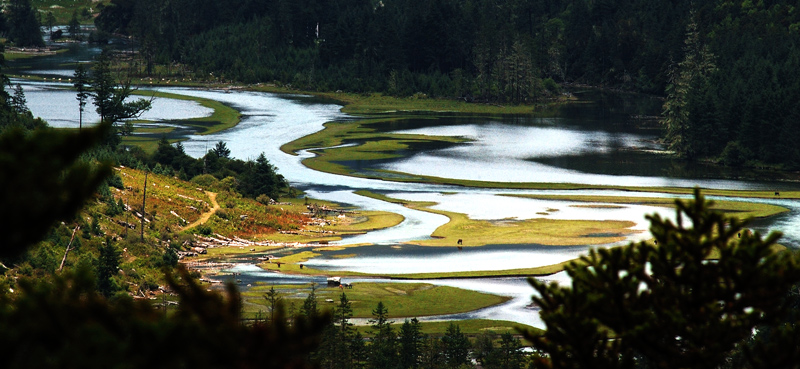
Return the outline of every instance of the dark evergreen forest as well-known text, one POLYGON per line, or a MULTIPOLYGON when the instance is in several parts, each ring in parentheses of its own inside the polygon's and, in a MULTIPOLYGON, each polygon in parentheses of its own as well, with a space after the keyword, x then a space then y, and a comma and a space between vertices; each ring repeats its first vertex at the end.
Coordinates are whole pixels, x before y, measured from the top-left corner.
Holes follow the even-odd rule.
POLYGON ((798 48, 800 13, 792 1, 710 0, 338 0, 113 0, 95 22, 104 31, 131 35, 138 40, 149 72, 154 64, 188 64, 195 75, 247 82, 275 82, 306 90, 379 92, 400 96, 430 96, 500 103, 531 103, 559 92, 559 85, 581 84, 667 96, 666 113, 671 147, 686 159, 719 158, 725 165, 768 165, 786 169, 800 168, 799 128, 800 107, 795 103, 800 97, 800 52, 798 48))

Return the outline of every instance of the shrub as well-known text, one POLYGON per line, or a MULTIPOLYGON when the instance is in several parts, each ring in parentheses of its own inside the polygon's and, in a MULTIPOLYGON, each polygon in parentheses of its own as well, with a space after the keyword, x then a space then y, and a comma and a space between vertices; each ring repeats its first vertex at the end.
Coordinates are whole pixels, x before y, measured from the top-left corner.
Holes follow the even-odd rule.
POLYGON ((195 228, 195 232, 204 236, 210 236, 213 232, 211 227, 206 225, 200 225, 195 228))
POLYGON ((546 90, 554 94, 559 93, 560 89, 560 86, 551 78, 547 78, 543 80, 543 85, 546 90))
POLYGON ((107 180, 108 186, 110 186, 118 189, 122 189, 125 187, 121 178, 117 173, 114 173, 108 177, 107 180))
POLYGON ((268 196, 264 194, 260 194, 262 195, 257 196, 256 201, 257 201, 262 204, 267 205, 269 205, 270 204, 272 199, 268 196))
POLYGON ((209 174, 202 174, 192 178, 191 182, 200 186, 207 189, 212 189, 218 187, 219 180, 213 176, 209 174))
POLYGON ((726 146, 720 155, 720 161, 723 165, 733 167, 739 167, 745 164, 746 161, 751 157, 752 157, 752 153, 747 149, 743 147, 736 141, 730 141, 726 146))

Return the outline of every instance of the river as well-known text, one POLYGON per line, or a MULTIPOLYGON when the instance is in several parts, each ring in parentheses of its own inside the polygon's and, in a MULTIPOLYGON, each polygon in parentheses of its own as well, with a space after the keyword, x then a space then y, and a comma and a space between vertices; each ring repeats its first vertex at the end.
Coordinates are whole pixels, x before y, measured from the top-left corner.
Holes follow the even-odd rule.
MULTIPOLYGON (((500 190, 385 181, 336 175, 314 171, 302 165, 301 160, 313 154, 289 155, 280 151, 280 145, 321 130, 326 122, 346 121, 356 119, 340 112, 340 106, 304 96, 238 91, 208 90, 159 86, 158 91, 217 100, 242 112, 242 122, 234 128, 210 135, 187 135, 184 147, 189 156, 200 157, 218 141, 225 141, 233 157, 252 160, 262 152, 291 184, 307 192, 310 197, 350 204, 363 209, 390 211, 401 214, 406 218, 399 226, 344 239, 341 244, 369 243, 376 245, 347 250, 358 255, 350 258, 320 257, 306 263, 322 269, 391 273, 434 272, 510 269, 554 264, 585 254, 589 247, 543 247, 539 245, 510 246, 494 245, 459 251, 455 248, 434 249, 407 245, 402 242, 429 238, 437 227, 448 222, 446 217, 356 195, 357 190, 377 191, 399 199, 438 202, 435 208, 467 214, 474 219, 528 219, 546 216, 555 219, 604 219, 629 220, 635 223, 626 242, 648 238, 645 214, 658 213, 665 217, 673 216, 673 211, 649 206, 631 206, 600 208, 575 207, 575 202, 504 197, 498 194, 634 195, 619 191, 584 190, 566 191, 500 190)), ((798 188, 792 182, 726 180, 692 175, 690 171, 653 171, 652 165, 672 166, 662 158, 647 157, 654 161, 640 170, 630 164, 612 170, 610 165, 590 165, 608 155, 629 152, 639 155, 642 151, 661 148, 655 142, 656 133, 631 126, 625 118, 654 103, 646 100, 627 111, 603 99, 602 106, 568 107, 557 117, 513 117, 505 118, 447 117, 436 120, 427 119, 424 126, 412 118, 386 130, 433 135, 456 135, 470 138, 471 142, 442 149, 418 151, 402 159, 383 162, 381 168, 417 174, 476 180, 561 182, 650 186, 669 186, 747 189, 760 188, 798 188)), ((459 319, 482 318, 508 320, 539 327, 543 326, 535 310, 528 306, 533 291, 524 278, 487 278, 480 279, 438 280, 425 282, 511 296, 512 300, 501 305, 469 313, 428 319, 459 319)), ((74 93, 63 89, 67 83, 13 81, 23 86, 32 112, 59 127, 78 126, 78 113, 74 93)), ((782 243, 796 248, 800 243, 800 203, 788 199, 756 200, 790 208, 789 213, 756 222, 754 228, 764 232, 778 228, 785 233, 782 243)), ((158 98, 147 118, 156 121, 206 116, 211 113, 193 102, 158 98)), ((245 285, 252 282, 319 281, 317 277, 291 277, 264 271, 250 264, 241 264, 234 268, 245 285)), ((28 73, 64 78, 67 74, 54 67, 29 68, 28 73)), ((548 278, 565 282, 563 272, 548 278)), ((636 195, 657 197, 663 194, 641 193, 636 195)))

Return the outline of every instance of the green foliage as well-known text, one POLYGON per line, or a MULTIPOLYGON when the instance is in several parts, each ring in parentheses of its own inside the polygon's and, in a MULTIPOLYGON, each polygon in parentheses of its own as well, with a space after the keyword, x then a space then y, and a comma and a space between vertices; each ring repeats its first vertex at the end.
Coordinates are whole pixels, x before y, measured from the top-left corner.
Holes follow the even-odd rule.
MULTIPOLYGON (((92 69, 91 86, 97 113, 101 116, 101 121, 113 124, 117 124, 126 119, 135 118, 144 112, 150 109, 152 100, 140 99, 133 101, 125 102, 135 89, 131 85, 130 80, 119 85, 115 78, 111 73, 111 62, 109 51, 104 50, 98 57, 92 69)), ((126 134, 130 127, 122 132, 126 134)))
POLYGON ((727 144, 725 148, 720 155, 720 159, 721 163, 727 166, 736 167, 740 167, 744 165, 746 161, 752 157, 752 153, 741 145, 738 141, 732 141, 727 144))
POLYGON ((193 177, 190 182, 194 183, 203 188, 212 189, 216 189, 219 180, 213 176, 209 174, 204 174, 193 177))
POLYGON ((468 364, 469 360, 469 352, 471 348, 471 344, 465 334, 462 333, 459 326, 452 322, 448 327, 445 335, 440 338, 443 345, 443 354, 445 363, 447 368, 457 368, 462 365, 468 364))
POLYGON ((80 154, 99 141, 108 130, 108 125, 102 125, 97 128, 75 132, 68 132, 43 129, 28 132, 20 128, 9 128, 0 137, 0 203, 12 211, 6 211, 0 222, 0 231, 4 236, 3 246, 0 250, 0 257, 12 257, 19 254, 28 246, 38 241, 57 221, 70 219, 84 203, 85 199, 92 195, 110 172, 108 164, 95 165, 78 161, 80 154))
POLYGON ((178 256, 174 249, 170 248, 166 248, 162 256, 162 264, 165 266, 172 267, 176 267, 179 261, 178 256))
POLYGON ((97 284, 98 291, 108 298, 120 290, 120 287, 117 283, 115 277, 118 273, 121 259, 121 253, 112 243, 110 238, 107 238, 103 246, 101 246, 99 250, 100 254, 98 261, 97 276, 98 279, 97 284))
POLYGON ((401 327, 399 341, 399 364, 401 368, 408 369, 415 369, 420 367, 421 363, 421 358, 425 343, 427 339, 426 335, 422 333, 419 321, 415 317, 410 320, 406 319, 401 327))
POLYGON ((243 195, 251 197, 256 197, 262 194, 274 199, 279 198, 279 191, 283 188, 287 186, 286 180, 276 172, 276 168, 268 161, 262 152, 255 162, 249 162, 247 169, 241 176, 238 189, 243 195))
POLYGON ((36 16, 36 10, 32 8, 30 0, 12 0, 7 4, 8 32, 8 39, 17 46, 22 47, 27 47, 31 46, 38 47, 45 46, 39 28, 39 22, 36 16))
POLYGON ((198 226, 194 228, 194 231, 199 234, 205 236, 211 236, 213 232, 212 228, 210 226, 204 225, 198 225, 198 226))
POLYGON ((755 326, 773 323, 788 309, 782 300, 787 289, 800 280, 800 261, 795 253, 787 252, 775 253, 772 248, 779 236, 776 232, 764 238, 744 228, 744 223, 709 210, 709 205, 696 189, 695 199, 687 202, 677 201, 677 223, 661 219, 660 215, 648 216, 656 244, 642 242, 624 247, 596 250, 581 259, 581 264, 572 264, 565 269, 572 279, 571 287, 530 280, 540 296, 533 298, 548 329, 542 336, 527 334, 535 347, 550 356, 540 362, 542 367, 565 368, 629 368, 639 364, 662 368, 711 368, 723 364, 737 345, 750 337, 755 326), (717 260, 708 260, 714 254, 717 260))
POLYGON ((369 320, 373 331, 373 336, 368 363, 369 368, 394 368, 398 362, 397 340, 390 321, 388 321, 388 308, 380 301, 372 312, 373 318, 369 320))
POLYGON ((690 22, 687 28, 684 50, 684 59, 670 72, 671 80, 667 88, 667 98, 664 104, 664 124, 666 125, 668 146, 680 156, 692 159, 697 156, 698 147, 705 138, 700 135, 693 128, 689 110, 689 100, 694 91, 708 83, 711 74, 715 72, 714 56, 709 50, 708 46, 701 42, 695 14, 692 13, 690 22))
POLYGON ((263 296, 266 301, 269 312, 269 317, 270 321, 273 321, 281 306, 282 296, 281 298, 280 293, 275 290, 274 286, 271 286, 270 290, 263 296))
POLYGON ((117 189, 124 189, 124 185, 122 180, 118 173, 115 172, 110 175, 106 180, 108 185, 117 189))
MULTIPOLYGON (((87 100, 90 95, 90 89, 92 84, 87 70, 84 65, 79 63, 76 68, 74 75, 74 81, 73 86, 77 91, 76 98, 79 104, 79 129, 82 129, 82 119, 83 113, 87 100)), ((70 33, 74 36, 77 32, 75 28, 80 26, 74 26, 71 22, 70 27, 70 33)))
POLYGON ((318 308, 316 297, 316 286, 312 283, 311 291, 304 301, 302 306, 300 310, 300 315, 307 317, 311 317, 319 315, 320 312, 318 308))
POLYGON ((350 301, 347 299, 346 294, 342 293, 339 300, 339 304, 333 309, 333 324, 329 325, 325 330, 320 348, 316 353, 317 360, 323 368, 342 369, 351 368, 353 364, 352 347, 354 339, 357 335, 352 323, 349 321, 352 317, 352 309, 350 301))
MULTIPOLYGON (((67 29, 69 33, 71 38, 79 40, 83 37, 80 34, 80 22, 77 8, 73 13, 68 25, 67 29)), ((77 76, 77 70, 76 73, 77 76)), ((80 101, 80 96, 79 99, 80 101)))
POLYGON ((229 159, 230 157, 230 149, 228 149, 226 143, 222 141, 219 141, 216 145, 211 151, 220 158, 224 158, 229 159))
POLYGON ((91 271, 81 269, 76 272, 54 277, 51 282, 20 281, 20 293, 12 299, 0 295, 0 354, 4 359, 3 368, 56 368, 60 367, 105 368, 113 367, 158 368, 190 367, 195 368, 263 367, 270 368, 311 368, 306 356, 318 343, 327 316, 292 320, 289 327, 286 315, 276 314, 275 320, 251 325, 241 324, 239 295, 233 286, 228 287, 226 299, 216 292, 209 292, 191 279, 184 269, 180 280, 169 274, 167 279, 179 302, 175 311, 165 315, 147 301, 133 301, 129 298, 107 299, 95 291, 91 271), (213 350, 201 344, 174 345, 189 342, 214 342, 213 350))

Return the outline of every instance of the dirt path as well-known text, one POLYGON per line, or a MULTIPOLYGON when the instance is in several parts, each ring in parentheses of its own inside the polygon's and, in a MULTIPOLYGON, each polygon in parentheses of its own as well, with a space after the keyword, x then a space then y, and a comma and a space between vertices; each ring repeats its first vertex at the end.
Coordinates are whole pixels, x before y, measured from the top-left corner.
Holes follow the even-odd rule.
POLYGON ((210 218, 220 207, 216 200, 217 194, 209 191, 205 191, 209 198, 212 205, 212 207, 208 212, 201 214, 200 218, 194 222, 183 228, 182 230, 187 230, 202 224, 206 223, 210 218))

